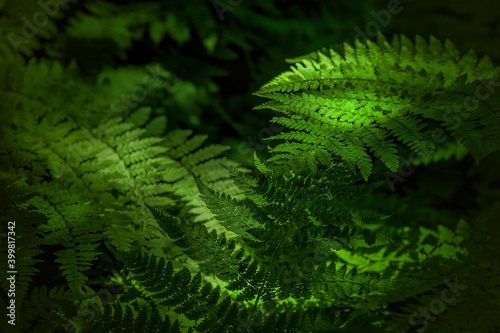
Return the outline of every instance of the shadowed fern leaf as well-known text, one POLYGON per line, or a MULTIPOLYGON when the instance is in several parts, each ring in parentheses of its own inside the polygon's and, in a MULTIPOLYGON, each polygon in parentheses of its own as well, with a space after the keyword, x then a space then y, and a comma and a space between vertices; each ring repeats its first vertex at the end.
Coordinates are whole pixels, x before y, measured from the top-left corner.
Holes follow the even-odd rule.
POLYGON ((128 304, 114 303, 110 304, 106 304, 102 310, 92 322, 90 325, 83 326, 82 333, 104 333, 111 332, 115 333, 122 332, 138 332, 143 331, 146 327, 148 332, 157 333, 180 333, 180 326, 178 321, 171 322, 168 316, 162 317, 157 308, 145 305, 139 310, 128 304))

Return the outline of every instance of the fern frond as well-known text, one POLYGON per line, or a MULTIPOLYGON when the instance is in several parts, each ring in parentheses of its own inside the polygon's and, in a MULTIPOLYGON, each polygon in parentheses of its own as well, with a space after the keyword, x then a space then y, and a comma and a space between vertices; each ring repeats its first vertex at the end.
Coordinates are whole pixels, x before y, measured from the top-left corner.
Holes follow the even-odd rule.
POLYGON ((489 58, 485 57, 478 61, 473 51, 461 57, 450 40, 443 44, 434 37, 430 37, 429 43, 418 35, 413 43, 404 36, 394 38, 390 44, 380 34, 376 43, 355 41, 354 47, 346 44, 343 52, 324 50, 293 59, 294 65, 291 70, 280 75, 262 87, 254 94, 271 100, 256 108, 267 108, 278 111, 289 117, 273 118, 274 122, 291 130, 270 138, 286 141, 269 150, 273 156, 270 161, 280 168, 288 170, 295 164, 301 169, 316 171, 319 165, 328 165, 338 158, 347 164, 356 166, 365 180, 371 175, 373 157, 381 160, 391 171, 396 172, 399 166, 397 145, 403 145, 418 153, 425 152, 425 140, 432 139, 432 131, 427 127, 426 120, 436 121, 470 151, 478 163, 486 155, 499 149, 500 117, 498 113, 499 94, 489 94, 485 99, 477 96, 478 89, 486 90, 485 78, 495 81, 500 77, 500 67, 495 67, 489 58))
POLYGON ((152 332, 181 333, 179 320, 172 322, 168 316, 162 317, 157 308, 149 305, 143 305, 139 310, 129 304, 115 303, 105 305, 102 310, 91 323, 90 325, 84 325, 81 331, 83 333, 88 333, 122 332, 128 332, 126 331, 138 332, 143 330, 147 327, 148 332, 152 332))
POLYGON ((227 194, 215 195, 217 193, 199 181, 198 186, 200 190, 202 200, 205 202, 208 208, 222 224, 227 229, 245 238, 255 241, 257 240, 252 234, 252 229, 260 229, 265 227, 265 224, 260 221, 254 216, 250 208, 243 205, 239 205, 235 199, 231 199, 227 194))
MULTIPOLYGON (((73 193, 61 189, 56 192, 59 196, 54 195, 50 198, 46 196, 34 197, 27 202, 38 212, 44 214, 48 219, 47 223, 39 226, 40 230, 44 236, 43 243, 49 245, 61 245, 65 249, 58 250, 54 253, 58 258, 54 261, 61 264, 60 268, 63 274, 67 279, 70 290, 76 295, 82 295, 82 289, 87 279, 84 272, 90 269, 92 262, 96 260, 99 254, 97 248, 102 242, 102 233, 104 229, 103 221, 95 217, 95 210, 88 203, 82 202, 82 197, 73 193)), ((50 189, 54 190, 54 186, 50 189)))
POLYGON ((241 168, 238 163, 230 160, 221 154, 231 147, 214 144, 202 147, 202 145, 208 137, 204 135, 196 135, 192 136, 192 130, 174 130, 167 134, 165 138, 164 145, 169 148, 167 155, 176 162, 171 165, 179 169, 178 179, 174 186, 174 193, 187 205, 189 213, 195 215, 194 221, 203 223, 210 228, 214 228, 219 232, 225 232, 226 230, 218 224, 213 214, 207 207, 200 197, 196 185, 195 179, 199 179, 203 183, 215 190, 225 193, 236 200, 243 200, 245 196, 237 186, 235 186, 226 167, 235 168, 241 171, 246 171, 246 169, 241 168))
POLYGON ((56 287, 47 290, 46 286, 33 288, 25 300, 24 305, 20 310, 16 321, 19 325, 20 331, 31 331, 50 332, 56 329, 63 329, 66 323, 65 318, 67 313, 74 311, 73 306, 73 298, 69 291, 56 287))
MULTIPOLYGON (((250 256, 244 256, 244 251, 241 247, 236 248, 236 244, 235 240, 228 241, 224 234, 218 235, 216 230, 208 232, 207 227, 202 224, 194 224, 192 225, 184 223, 175 217, 161 212, 151 207, 152 212, 159 225, 171 239, 175 240, 174 244, 181 248, 186 255, 192 259, 197 261, 202 271, 209 274, 214 274, 223 281, 229 281, 240 277, 244 283, 238 290, 244 288, 256 288, 251 280, 254 276, 245 277, 245 274, 249 275, 248 266, 252 260, 250 256)), ((255 265, 255 261, 251 264, 255 265)))
POLYGON ((193 278, 187 267, 175 273, 172 262, 156 258, 148 254, 139 252, 137 253, 122 253, 121 257, 139 285, 145 297, 152 299, 156 305, 164 305, 172 308, 176 313, 181 314, 190 320, 203 319, 196 325, 196 329, 201 332, 214 332, 233 331, 235 323, 234 319, 238 314, 238 308, 226 297, 222 298, 220 287, 214 287, 210 284, 202 283, 201 273, 197 273, 193 278))
MULTIPOLYGON (((44 215, 31 212, 27 209, 21 207, 21 204, 26 202, 36 195, 22 190, 22 186, 11 182, 12 176, 0 173, 0 212, 5 218, 5 226, 0 236, 0 242, 2 245, 2 256, 6 259, 0 263, 0 268, 4 272, 15 271, 15 284, 16 306, 22 308, 25 297, 29 290, 29 286, 33 279, 39 271, 34 265, 44 261, 36 257, 45 252, 40 248, 42 240, 37 234, 37 226, 47 221, 44 215), (9 251, 9 243, 11 248, 14 244, 13 252, 9 251), (7 223, 10 221, 14 223, 7 223)), ((3 280, 1 284, 3 290, 6 296, 10 288, 10 283, 6 276, 3 280)))

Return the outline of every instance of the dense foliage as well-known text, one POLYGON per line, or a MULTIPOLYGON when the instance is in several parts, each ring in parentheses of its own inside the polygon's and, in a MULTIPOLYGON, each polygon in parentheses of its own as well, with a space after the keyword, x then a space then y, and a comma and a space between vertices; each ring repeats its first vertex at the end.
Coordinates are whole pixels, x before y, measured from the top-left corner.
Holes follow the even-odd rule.
POLYGON ((499 11, 474 3, 367 1, 361 5, 313 0, 294 5, 284 1, 104 1, 92 0, 48 1, 0 0, 0 100, 0 189, 2 220, 1 307, 8 310, 0 325, 2 332, 490 332, 500 332, 500 243, 495 239, 500 230, 500 75, 498 43, 500 35, 499 11), (418 24, 407 24, 418 13, 423 14, 418 24), (15 299, 15 311, 8 309, 15 299))

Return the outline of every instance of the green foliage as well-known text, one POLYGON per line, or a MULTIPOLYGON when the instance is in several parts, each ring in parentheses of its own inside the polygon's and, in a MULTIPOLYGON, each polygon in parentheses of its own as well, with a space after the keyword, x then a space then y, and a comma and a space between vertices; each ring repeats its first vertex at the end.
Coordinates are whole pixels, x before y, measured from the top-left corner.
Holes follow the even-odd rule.
POLYGON ((203 144, 207 137, 202 135, 191 136, 192 131, 172 130, 166 135, 166 115, 154 116, 148 107, 138 108, 124 119, 108 108, 114 103, 112 97, 123 93, 138 76, 136 71, 106 72, 107 81, 95 86, 81 76, 75 63, 65 67, 58 62, 32 60, 25 66, 19 58, 8 56, 2 60, 7 67, 2 73, 2 105, 1 116, 3 128, 0 139, 3 148, 0 158, 4 188, 20 195, 2 201, 2 209, 14 218, 19 214, 20 220, 18 241, 25 245, 18 248, 17 268, 22 275, 17 281, 18 306, 22 309, 32 282, 31 278, 40 271, 32 266, 45 260, 35 258, 49 249, 74 300, 84 300, 88 294, 87 285, 91 271, 100 257, 108 251, 129 251, 133 248, 147 249, 162 257, 176 255, 165 245, 165 238, 146 206, 151 205, 165 210, 174 209, 181 203, 190 208, 189 212, 200 217, 198 221, 220 230, 226 230, 213 219, 201 200, 193 177, 237 198, 243 197, 229 178, 229 173, 222 165, 238 168, 239 164, 220 155, 230 147, 203 144), (74 88, 80 93, 73 101, 68 98, 74 88), (124 86, 116 80, 123 77, 132 81, 124 86), (66 86, 57 85, 64 78, 70 78, 66 86), (28 215, 20 213, 19 209, 31 211, 28 215))
MULTIPOLYGON (((228 242, 224 235, 218 235, 215 230, 209 233, 203 225, 184 223, 151 207, 155 219, 168 236, 192 259, 200 263, 201 270, 194 277, 186 267, 176 271, 172 263, 145 253, 125 256, 123 260, 138 280, 135 286, 154 309, 159 308, 180 320, 197 331, 221 331, 234 332, 252 323, 247 311, 260 318, 255 331, 264 332, 276 320, 283 320, 281 331, 292 332, 299 327, 314 327, 341 332, 361 331, 356 322, 362 319, 374 331, 386 331, 407 329, 412 322, 408 320, 417 309, 412 304, 416 298, 424 307, 441 294, 443 281, 452 280, 451 276, 459 276, 457 285, 467 287, 465 296, 453 299, 452 308, 469 308, 468 300, 478 296, 486 278, 494 286, 497 280, 490 276, 494 269, 486 266, 470 271, 479 256, 490 258, 478 252, 491 248, 487 243, 477 248, 468 232, 470 226, 464 221, 459 222, 455 232, 441 225, 435 231, 423 228, 418 231, 407 229, 403 238, 380 234, 375 244, 360 240, 356 243, 350 241, 351 234, 335 233, 334 237, 322 233, 321 229, 326 223, 317 223, 309 229, 301 227, 301 220, 312 220, 293 212, 301 207, 306 214, 307 199, 319 197, 284 183, 271 185, 276 180, 263 177, 259 180, 241 174, 233 173, 238 184, 243 184, 247 198, 254 198, 253 203, 249 201, 237 202, 217 193, 200 183, 202 197, 223 224, 235 227, 234 231, 242 237, 243 247, 238 250, 234 240, 228 242), (211 284, 201 285, 202 274, 216 274, 220 281, 215 290, 211 284), (275 216, 258 211, 267 207, 275 211, 275 216), (339 313, 324 317, 324 311, 338 309, 339 313), (226 321, 228 308, 233 308, 232 321, 226 321), (209 312, 204 297, 213 298, 209 312), (284 316, 294 313, 295 322, 291 323, 284 316), (318 257, 318 245, 326 252, 318 257), (277 224, 276 220, 288 221, 287 225, 277 224), (235 327, 235 316, 243 325, 235 327), (369 316, 378 316, 378 320, 369 321, 369 316), (223 309, 219 301, 227 303, 223 309), (406 304, 401 309, 397 308, 399 304, 406 304), (292 230, 301 228, 295 235, 292 230), (257 186, 260 181, 267 185, 257 186)), ((443 314, 444 323, 452 323, 457 331, 468 321, 454 310, 443 314)), ((495 208, 478 226, 490 229, 491 218, 498 213, 495 208)), ((330 211, 316 217, 314 221, 330 221, 330 211)), ((337 184, 341 177, 331 177, 337 184)), ((359 217, 352 220, 363 224, 359 217)), ((494 259, 490 265, 496 265, 498 260, 494 259)), ((305 178, 318 180, 314 175, 305 178)), ((491 322, 488 327, 493 328, 496 324, 491 322)), ((293 179, 303 184, 305 180, 293 179)), ((490 308, 487 313, 498 311, 490 308)), ((325 185, 325 193, 331 194, 325 185)), ((440 326, 433 326, 438 332, 440 326)))
POLYGON ((149 332, 159 332, 176 333, 180 332, 178 321, 171 323, 167 316, 165 321, 156 309, 149 312, 146 306, 142 307, 139 311, 135 310, 129 305, 125 305, 117 304, 112 306, 108 304, 106 304, 101 314, 100 312, 91 325, 82 328, 81 332, 121 332, 140 331, 147 327, 149 332))
MULTIPOLYGON (((36 213, 30 212, 25 209, 18 209, 15 202, 25 202, 34 194, 21 191, 14 185, 10 184, 6 181, 6 176, 2 173, 0 179, 0 184, 1 188, 0 197, 3 203, 1 212, 3 216, 7 216, 16 224, 10 226, 15 226, 13 233, 6 233, 2 235, 1 243, 8 242, 8 236, 15 237, 17 232, 17 238, 22 242, 22 246, 17 247, 16 252, 16 264, 17 270, 21 274, 16 280, 16 293, 18 296, 21 304, 24 297, 28 293, 28 288, 32 279, 39 271, 34 265, 42 260, 35 258, 43 252, 39 249, 41 241, 36 232, 36 226, 35 221, 40 220, 44 220, 44 216, 36 213)), ((3 272, 9 271, 8 267, 9 261, 4 260, 0 265, 3 272)), ((8 291, 9 283, 5 278, 2 282, 2 288, 8 291)))
POLYGON ((39 3, 27 0, 15 1, 6 1, 0 1, 0 7, 2 20, 2 24, 0 27, 1 35, 6 37, 1 39, 0 44, 0 55, 4 56, 13 52, 11 51, 19 52, 30 57, 43 48, 45 41, 52 39, 56 36, 59 31, 57 21, 61 19, 75 1, 65 1, 57 5, 58 9, 53 14, 54 20, 49 19, 47 16, 37 15, 37 22, 42 22, 45 24, 34 24, 34 16, 38 13, 45 14, 41 9, 39 3))
POLYGON ((472 153, 477 162, 490 153, 498 150, 500 124, 498 115, 495 111, 499 104, 498 96, 485 97, 477 92, 485 79, 497 80, 500 76, 500 67, 495 67, 487 56, 479 60, 472 51, 461 57, 454 44, 447 40, 444 44, 432 36, 428 42, 418 35, 413 43, 405 36, 395 36, 391 44, 380 34, 376 43, 356 41, 354 48, 346 43, 340 53, 331 49, 288 60, 296 66, 262 87, 256 94, 271 99, 258 108, 269 108, 282 113, 287 117, 273 118, 274 122, 292 130, 271 138, 286 140, 269 151, 274 155, 271 160, 284 168, 295 165, 300 169, 306 167, 314 173, 318 164, 328 165, 337 157, 349 165, 357 166, 366 181, 373 170, 373 157, 379 159, 393 172, 397 172, 399 165, 397 141, 421 155, 429 155, 424 141, 432 138, 432 131, 423 131, 428 120, 441 122, 443 127, 472 153), (452 111, 450 105, 459 106, 452 111))
MULTIPOLYGON (((0 211, 6 220, 15 221, 16 327, 2 322, 2 331, 25 332, 266 332, 495 332, 499 330, 498 228, 500 193, 498 189, 499 105, 498 82, 500 71, 486 55, 479 60, 474 51, 462 52, 471 41, 456 45, 433 38, 395 36, 390 43, 384 37, 323 48, 329 43, 339 42, 353 31, 360 10, 371 11, 371 7, 320 1, 297 4, 281 1, 226 2, 202 0, 183 2, 88 0, 63 3, 29 39, 24 24, 44 9, 42 2, 1 1, 0 76, 0 211), (390 195, 382 182, 366 182, 388 170, 404 174, 404 186, 390 195), (256 109, 271 109, 283 114, 264 127, 265 112, 244 113, 258 102, 248 92, 259 89, 255 95, 270 99, 256 109), (402 157, 420 155, 421 166, 409 167, 402 157), (251 162, 241 138, 260 151, 251 162), (293 65, 287 72, 282 61, 286 56, 293 65), (430 153, 427 139, 436 142, 430 153)), ((14 237, 9 228, 0 231, 2 245, 14 237)), ((2 292, 11 293, 9 280, 2 278, 2 292)), ((472 26, 492 21, 488 14, 472 26)), ((7 273, 10 262, 2 261, 0 269, 7 273)), ((486 29, 467 33, 484 37, 486 29)), ((7 307, 9 300, 1 297, 0 306, 7 307)), ((455 12, 469 7, 456 5, 455 12)))

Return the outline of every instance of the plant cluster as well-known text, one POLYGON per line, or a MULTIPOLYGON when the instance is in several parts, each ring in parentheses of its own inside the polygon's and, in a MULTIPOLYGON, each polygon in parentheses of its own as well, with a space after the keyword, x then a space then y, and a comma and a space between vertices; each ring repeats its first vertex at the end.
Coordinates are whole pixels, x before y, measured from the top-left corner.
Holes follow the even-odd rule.
MULTIPOLYGON (((7 38, 0 43, 0 125, 0 210, 6 221, 15 221, 16 326, 0 323, 10 332, 490 332, 500 331, 499 254, 500 179, 495 168, 500 161, 500 69, 488 56, 478 57, 474 51, 463 53, 449 40, 396 35, 390 40, 380 33, 375 41, 361 40, 321 49, 324 24, 313 19, 317 13, 304 13, 310 34, 296 43, 320 50, 287 60, 291 67, 264 84, 263 78, 274 57, 285 58, 281 45, 267 45, 262 33, 275 29, 280 37, 293 36, 302 24, 291 19, 272 23, 266 14, 284 11, 281 2, 256 1, 213 14, 213 2, 201 1, 189 6, 176 2, 141 2, 82 1, 50 2, 53 15, 28 38, 26 28, 14 33, 19 11, 35 19, 41 5, 26 1, 0 1, 7 38), (234 136, 221 143, 216 129, 227 123, 227 130, 244 137, 253 124, 239 125, 225 109, 252 104, 252 99, 225 101, 215 93, 225 84, 221 62, 242 56, 250 65, 255 96, 268 99, 254 109, 258 116, 276 112, 271 122, 282 129, 264 141, 266 149, 249 159, 237 152, 234 136), (218 21, 222 14, 242 23, 248 18, 261 22, 247 31, 224 32, 218 21), (153 50, 161 57, 142 59, 132 51, 139 45, 153 50), (211 111, 218 118, 201 129, 211 111), (258 49, 266 49, 256 65, 253 60, 258 49), (91 58, 102 48, 99 61, 91 58)), ((322 5, 322 16, 352 9, 322 5)), ((8 292, 10 280, 2 279, 1 290, 8 292)), ((1 273, 9 271, 6 260, 0 262, 1 273)), ((6 309, 8 300, 1 297, 0 306, 6 309)), ((346 29, 350 22, 342 22, 338 30, 346 29)), ((292 5, 288 14, 298 14, 292 5)))

